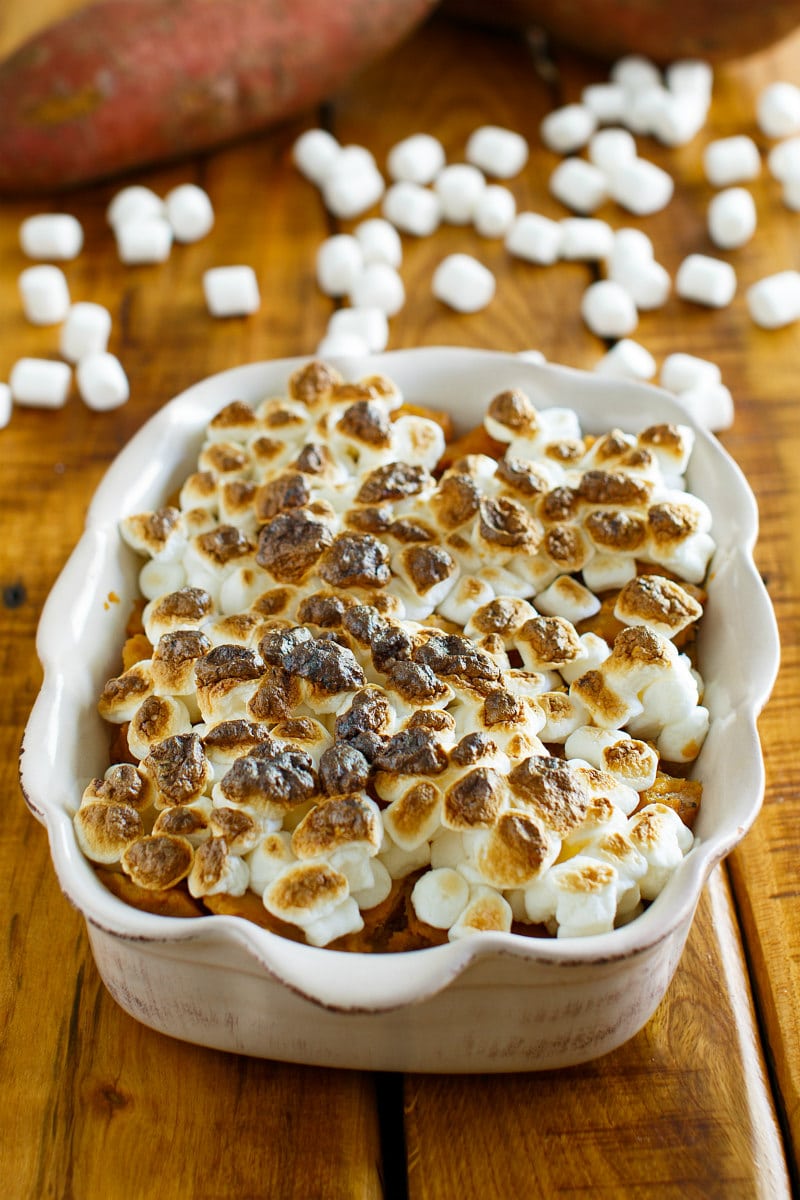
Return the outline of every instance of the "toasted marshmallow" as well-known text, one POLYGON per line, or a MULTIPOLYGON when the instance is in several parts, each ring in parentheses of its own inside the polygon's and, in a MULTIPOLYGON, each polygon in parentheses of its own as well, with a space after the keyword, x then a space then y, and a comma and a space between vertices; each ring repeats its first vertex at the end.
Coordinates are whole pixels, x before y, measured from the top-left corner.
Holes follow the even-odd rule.
POLYGON ((472 544, 481 563, 502 566, 510 562, 518 556, 527 556, 535 554, 542 540, 542 527, 520 502, 509 497, 499 496, 495 498, 481 498, 479 512, 472 534, 472 544))
POLYGON ((438 606, 438 613, 458 626, 465 627, 477 609, 494 599, 494 591, 488 583, 475 575, 463 575, 458 581, 455 586, 438 606))
POLYGON ((593 541, 580 526, 570 523, 556 523, 547 528, 541 541, 540 554, 561 573, 573 573, 583 570, 590 562, 595 552, 593 541))
POLYGON ((520 654, 524 669, 531 671, 560 669, 566 664, 573 664, 586 657, 582 644, 573 624, 561 616, 536 616, 526 622, 518 631, 514 640, 514 647, 520 654))
POLYGON ((422 777, 426 779, 440 775, 446 770, 448 764, 447 755, 435 734, 423 728, 412 728, 395 733, 376 754, 374 761, 376 772, 373 782, 376 792, 381 799, 391 803, 405 792, 409 784, 409 777, 422 777))
POLYGON ((539 736, 544 723, 544 715, 540 707, 528 698, 515 695, 501 687, 490 692, 486 697, 475 721, 473 712, 473 722, 488 735, 501 751, 506 753, 510 759, 517 759, 544 752, 539 736))
POLYGON ((260 530, 256 562, 279 583, 290 584, 300 584, 311 577, 323 552, 334 541, 330 523, 303 509, 280 512, 260 530))
POLYGON ((491 932, 510 932, 513 918, 511 907, 506 899, 491 887, 477 886, 471 889, 469 901, 448 931, 448 940, 454 941, 480 933, 491 932))
POLYGON ((179 505, 183 512, 202 508, 214 516, 218 515, 218 508, 219 498, 217 481, 212 471, 196 471, 189 475, 182 485, 179 494, 179 505))
POLYGON ((182 512, 174 507, 168 506, 156 511, 132 515, 123 518, 120 523, 120 533, 127 544, 139 554, 165 563, 178 561, 183 555, 187 542, 182 512))
POLYGON ((410 545, 399 551, 393 556, 391 564, 394 577, 388 587, 389 591, 400 596, 405 605, 408 618, 417 621, 427 618, 447 596, 454 587, 459 575, 459 569, 455 559, 447 550, 440 546, 410 545))
POLYGON ((198 630, 182 629, 163 634, 159 639, 151 661, 151 673, 154 695, 159 696, 182 696, 194 692, 196 686, 194 671, 196 662, 211 649, 211 642, 204 632, 198 630))
POLYGON ((134 765, 127 763, 118 763, 110 766, 103 777, 93 778, 85 788, 81 800, 81 805, 89 803, 109 803, 128 805, 143 814, 151 805, 153 800, 152 790, 148 782, 134 765))
POLYGON ((137 886, 149 891, 168 889, 173 887, 189 874, 194 856, 194 850, 190 842, 184 838, 165 834, 157 834, 142 837, 131 843, 124 852, 121 859, 122 869, 137 886))
POLYGON ((521 436, 535 436, 540 427, 537 410, 525 392, 520 389, 512 389, 497 394, 491 400, 484 418, 484 426, 490 437, 499 442, 508 443, 521 436))
POLYGON ((211 418, 206 430, 207 441, 220 442, 245 443, 259 427, 259 421, 253 408, 246 402, 239 400, 234 400, 221 409, 211 418))
POLYGON ((568 757, 582 759, 611 776, 616 780, 638 791, 651 787, 655 779, 658 766, 658 754, 644 742, 632 738, 626 733, 584 725, 573 732, 565 743, 565 751, 568 757))
POLYGON ((647 862, 648 868, 646 874, 638 881, 643 899, 652 900, 658 895, 683 857, 692 847, 694 840, 693 835, 673 809, 661 803, 646 806, 634 815, 629 822, 628 835, 635 848, 641 853, 647 862))
POLYGON ((617 872, 614 866, 579 854, 570 860, 553 868, 550 876, 556 895, 555 919, 558 926, 557 937, 591 936, 609 931, 613 928, 617 901, 617 872))
POLYGON ((499 596, 477 609, 465 626, 465 636, 473 640, 486 635, 495 634, 502 638, 506 648, 510 649, 514 647, 516 636, 525 623, 536 616, 536 609, 528 602, 520 598, 499 596))
POLYGON ((108 865, 119 862, 125 850, 143 835, 144 829, 141 815, 132 805, 125 803, 101 801, 90 801, 81 804, 73 820, 76 837, 81 850, 91 861, 108 865))
MULTIPOLYGON (((586 846, 591 842, 601 836, 618 832, 625 832, 627 828, 627 813, 606 796, 596 795, 590 800, 581 823, 565 835, 562 844, 560 858, 563 862, 578 853, 583 853, 586 846)), ((598 776, 603 773, 595 772, 598 776)))
POLYGON ((501 889, 525 887, 547 870, 557 858, 561 841, 533 813, 517 809, 510 809, 501 814, 492 828, 478 838, 472 840, 470 859, 486 883, 501 889))
POLYGON ((703 530, 697 508, 695 504, 663 502, 652 505, 648 510, 647 517, 649 536, 649 558, 673 571, 688 582, 701 583, 705 576, 715 543, 711 535, 703 530))
POLYGON ((347 742, 337 742, 328 746, 320 758, 318 769, 321 790, 329 797, 348 795, 366 790, 370 775, 370 763, 361 750, 347 742))
POLYGON ((183 563, 189 583, 196 587, 203 587, 214 597, 218 598, 221 584, 237 567, 254 562, 255 547, 245 534, 234 525, 219 525, 190 539, 184 556, 183 563))
POLYGON ((543 743, 563 744, 573 731, 586 722, 587 711, 577 697, 572 697, 566 692, 552 691, 539 694, 535 702, 539 707, 545 721, 538 733, 543 743))
POLYGON ((448 867, 442 867, 427 871, 416 881, 411 896, 411 903, 418 918, 426 924, 439 929, 448 929, 454 924, 469 901, 470 891, 468 883, 460 873, 448 867))
POLYGON ((407 851, 413 851, 422 844, 430 841, 441 826, 441 791, 432 783, 424 780, 409 787, 383 811, 383 823, 394 844, 407 851))
POLYGON ((570 696, 583 703, 595 723, 605 729, 619 729, 641 713, 643 706, 635 694, 631 694, 629 689, 617 687, 602 668, 587 671, 572 682, 570 686, 570 696))
POLYGON ((333 737, 319 721, 310 717, 305 716, 292 719, 287 719, 273 726, 270 732, 270 737, 281 744, 296 747, 308 754, 317 769, 324 754, 333 744, 333 737))
POLYGON ((294 809, 318 795, 318 781, 310 756, 293 746, 280 745, 273 741, 260 743, 249 753, 236 759, 221 780, 213 786, 212 796, 215 806, 239 807, 268 822, 280 822, 294 809))
POLYGON ((579 582, 568 575, 561 575, 535 597, 535 605, 541 614, 552 616, 561 616, 575 625, 598 612, 601 605, 597 597, 579 582))
POLYGON ((257 745, 271 741, 267 726, 240 717, 205 726, 196 726, 195 731, 201 738, 205 755, 214 769, 215 778, 220 777, 237 758, 252 751, 257 745))
POLYGON ((702 616, 702 607, 694 597, 677 583, 659 575, 639 575, 630 581, 620 592, 614 608, 614 616, 624 624, 629 626, 644 625, 666 638, 672 638, 702 616))
POLYGON ((646 874, 648 867, 647 861, 624 831, 602 832, 584 846, 582 853, 587 856, 611 864, 617 870, 617 921, 635 911, 641 900, 639 881, 646 874))
POLYGON ((129 750, 139 759, 144 759, 153 747, 167 738, 191 732, 192 726, 189 712, 185 704, 175 697, 151 695, 142 702, 131 720, 128 728, 127 739, 129 750))
POLYGON ((292 837, 292 851, 299 860, 326 860, 347 875, 348 860, 374 857, 379 851, 384 836, 380 811, 375 802, 363 795, 348 795, 329 798, 312 808, 294 830, 292 837))
POLYGON ((315 360, 296 370, 289 378, 287 391, 291 398, 312 409, 322 405, 331 398, 334 388, 342 382, 342 377, 336 370, 320 360, 315 360))
POLYGON ((365 684, 366 678, 352 651, 335 641, 320 638, 306 640, 295 645, 289 652, 284 661, 285 670, 300 683, 302 696, 311 712, 326 713, 334 712, 341 708, 347 697, 365 684))
POLYGON ((98 712, 103 719, 115 724, 121 724, 131 720, 139 707, 154 691, 151 660, 147 659, 136 663, 119 677, 112 678, 105 683, 98 702, 98 712))
POLYGON ((268 884, 263 893, 263 902, 268 911, 278 918, 303 928, 330 915, 349 898, 349 889, 346 877, 325 862, 291 863, 268 884))
POLYGON ((146 635, 153 645, 157 644, 162 635, 177 630, 197 630, 207 621, 214 611, 213 602, 210 594, 201 587, 185 586, 171 592, 163 594, 149 602, 143 610, 142 621, 146 635))
POLYGON ((392 439, 395 452, 394 457, 399 461, 424 467, 429 472, 433 470, 445 452, 445 443, 444 434, 440 425, 431 419, 414 415, 403 415, 394 420, 392 439))
POLYGON ((140 765, 141 772, 154 788, 155 808, 160 809, 173 805, 193 803, 201 797, 212 777, 212 769, 204 754, 201 740, 195 732, 187 732, 170 737, 152 747, 140 765))
POLYGON ((232 442, 215 440, 204 444, 199 453, 197 462, 200 471, 208 472, 219 482, 226 480, 246 480, 251 472, 250 456, 244 447, 232 442))
POLYGON ((192 896, 199 897, 206 895, 223 894, 241 897, 247 889, 249 878, 249 870, 246 862, 240 857, 230 851, 225 836, 214 836, 199 846, 195 852, 191 870, 188 877, 188 887, 192 896))
POLYGON ((638 444, 646 448, 655 456, 663 476, 677 478, 685 474, 694 444, 695 439, 693 430, 686 425, 658 424, 643 430, 638 437, 638 444))
POLYGON ((297 861, 291 849, 291 833, 280 831, 262 836, 256 845, 245 857, 249 870, 249 888, 260 895, 266 888, 281 872, 284 868, 297 861))
POLYGON ((196 803, 189 805, 173 806, 160 810, 152 829, 152 834, 162 834, 184 838, 196 849, 203 842, 211 836, 211 828, 209 824, 209 814, 212 808, 209 797, 204 797, 196 803))
POLYGON ((245 855, 257 845, 263 836, 263 831, 260 825, 252 815, 242 810, 228 807, 215 807, 211 806, 208 817, 208 825, 214 838, 224 838, 227 848, 231 855, 245 855))
POLYGON ((579 639, 581 650, 574 660, 562 664, 559 668, 559 672, 563 680, 568 684, 587 671, 599 668, 610 656, 611 650, 606 641, 596 634, 588 632, 581 635, 579 639))
POLYGON ((195 663, 195 673, 197 688, 197 699, 203 720, 213 724, 240 716, 249 700, 257 690, 259 681, 264 674, 265 664, 258 652, 248 647, 227 644, 214 647, 195 663))
POLYGON ((441 823, 444 828, 459 832, 491 828, 508 804, 508 791, 503 777, 490 767, 478 766, 464 773, 444 791, 441 823))
MULTIPOLYGON (((601 806, 609 804, 615 806, 626 816, 633 812, 639 803, 639 793, 631 786, 622 782, 608 771, 598 769, 586 761, 575 758, 570 762, 575 775, 585 789, 590 800, 588 813, 599 802, 601 806)), ((607 819, 603 815, 602 822, 607 819)), ((585 817, 584 823, 589 818, 585 817)))
POLYGON ((561 839, 585 820, 591 798, 587 782, 566 760, 551 757, 533 756, 515 766, 508 778, 512 796, 512 807, 523 809, 532 813, 542 822, 547 830, 561 839))

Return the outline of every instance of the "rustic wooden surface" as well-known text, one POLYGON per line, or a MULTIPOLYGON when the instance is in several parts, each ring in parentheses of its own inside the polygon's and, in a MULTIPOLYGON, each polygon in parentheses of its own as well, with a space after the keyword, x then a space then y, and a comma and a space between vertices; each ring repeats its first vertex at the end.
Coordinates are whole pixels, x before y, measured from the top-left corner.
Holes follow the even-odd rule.
MULTIPOLYGON (((313 250, 334 224, 288 161, 291 143, 320 113, 303 118, 210 157, 136 175, 159 192, 191 178, 209 189, 218 217, 212 236, 194 246, 178 247, 163 267, 122 268, 103 217, 114 183, 64 197, 0 203, 0 379, 21 354, 56 354, 56 333, 27 325, 20 313, 15 278, 25 264, 16 240, 22 218, 56 205, 77 213, 86 230, 86 249, 67 269, 73 297, 104 302, 115 316, 112 343, 132 379, 132 401, 114 414, 91 414, 75 395, 60 413, 17 411, 0 437, 1 741, 0 872, 5 883, 3 968, 0 972, 0 1178, 9 1197, 201 1198, 410 1196, 415 1199, 571 1195, 780 1198, 797 1189, 800 1155, 800 911, 797 881, 800 755, 794 724, 799 678, 800 519, 797 326, 769 334, 750 324, 742 298, 747 283, 796 262, 800 217, 782 208, 776 183, 765 177, 753 185, 760 225, 752 244, 733 254, 741 285, 733 306, 713 315, 672 298, 662 311, 643 316, 636 336, 660 359, 674 349, 718 360, 736 401, 736 425, 721 439, 746 472, 759 500, 763 530, 756 555, 777 610, 783 644, 783 670, 760 725, 768 771, 766 801, 756 825, 706 890, 675 981, 653 1019, 628 1045, 594 1064, 545 1075, 481 1078, 387 1077, 247 1060, 173 1042, 137 1024, 118 1009, 99 982, 81 920, 58 892, 44 834, 24 807, 16 780, 19 740, 40 679, 33 638, 43 600, 80 533, 87 501, 111 458, 148 416, 194 380, 238 362, 313 351, 331 305, 313 286, 313 250), (262 283, 263 308, 251 319, 214 323, 204 310, 199 278, 206 267, 235 261, 252 263, 262 283)), ((532 141, 532 162, 512 185, 521 206, 560 216, 545 187, 555 158, 539 146, 536 127, 545 112, 604 69, 554 53, 538 74, 530 47, 521 39, 436 21, 360 79, 323 114, 340 140, 366 143, 380 160, 399 137, 423 128, 440 136, 451 159, 458 159, 471 128, 490 121, 515 127, 532 141)), ((604 349, 581 325, 577 302, 592 270, 572 263, 545 271, 510 261, 497 242, 480 242, 467 230, 446 228, 433 240, 407 243, 403 274, 411 301, 392 323, 392 347, 456 343, 511 350, 538 347, 552 360, 589 368, 604 349), (498 276, 498 297, 484 313, 466 318, 447 311, 429 296, 432 265, 454 248, 477 251, 498 276)), ((647 141, 644 153, 669 167, 680 181, 675 200, 664 212, 641 222, 671 273, 690 250, 711 251, 703 223, 709 192, 701 173, 701 147, 712 136, 753 129, 754 96, 772 78, 800 79, 800 35, 759 56, 717 69, 710 124, 690 146, 668 152, 647 141)), ((56 12, 79 6, 80 0, 10 1, 0 13, 0 55, 56 12)), ((619 211, 600 213, 622 225, 619 211)))

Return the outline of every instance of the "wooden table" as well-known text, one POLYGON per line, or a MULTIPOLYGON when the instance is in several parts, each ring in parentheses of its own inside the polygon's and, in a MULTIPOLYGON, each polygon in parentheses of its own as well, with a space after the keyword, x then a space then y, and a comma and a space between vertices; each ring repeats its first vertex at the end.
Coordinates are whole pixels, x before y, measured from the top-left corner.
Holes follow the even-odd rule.
MULTIPOLYGON (((756 554, 780 621, 785 656, 777 687, 760 723, 767 768, 766 803, 756 825, 705 890, 683 960, 666 998, 646 1028, 625 1047, 590 1065, 553 1073, 499 1077, 389 1077, 250 1060, 174 1042, 135 1023, 108 997, 95 971, 81 917, 61 897, 49 859, 46 835, 25 810, 16 778, 20 737, 41 678, 33 641, 42 602, 81 531, 86 504, 113 455, 155 410, 193 381, 235 363, 311 352, 323 334, 331 304, 313 284, 315 246, 337 226, 289 161, 293 139, 322 116, 313 113, 211 156, 135 176, 160 192, 193 179, 208 189, 217 211, 216 229, 202 243, 176 248, 162 267, 123 268, 103 216, 116 184, 89 187, 68 197, 0 203, 0 379, 21 354, 55 354, 56 331, 33 328, 20 314, 15 278, 25 264, 16 236, 22 218, 56 205, 77 213, 86 230, 86 249, 67 269, 73 297, 104 302, 115 316, 112 343, 131 377, 132 400, 114 414, 91 414, 75 395, 60 412, 18 410, 0 435, 2 739, 0 870, 4 884, 0 1080, 0 1178, 9 1197, 244 1200, 249 1197, 411 1197, 417 1200, 526 1196, 783 1197, 800 1178, 800 904, 797 882, 800 758, 794 718, 800 679, 800 487, 799 326, 768 334, 750 323, 742 294, 759 276, 799 264, 800 217, 783 208, 776 183, 765 176, 753 185, 760 226, 751 244, 728 256, 738 269, 740 289, 732 306, 714 314, 671 297, 664 310, 642 316, 637 336, 659 359, 678 349, 717 360, 736 400, 736 423, 721 439, 745 471, 759 499, 763 531, 756 554), (199 279, 205 267, 250 262, 261 280, 263 307, 250 319, 214 321, 205 312, 199 279)), ((487 121, 518 129, 531 141, 532 161, 512 186, 521 207, 561 216, 545 185, 556 159, 542 148, 536 130, 544 113, 605 72, 559 52, 540 62, 522 38, 457 26, 438 17, 327 107, 323 115, 341 141, 365 143, 381 162, 396 139, 421 129, 436 133, 456 160, 471 129, 487 121)), ((403 274, 411 301, 391 323, 392 348, 451 343, 516 351, 537 346, 553 361, 590 368, 605 349, 582 325, 577 304, 594 271, 577 263, 544 270, 510 260, 500 244, 450 226, 428 241, 407 240, 403 274), (480 315, 461 317, 432 300, 429 283, 435 261, 456 248, 476 252, 498 276, 498 296, 480 315)), ((675 172, 677 196, 664 212, 639 222, 610 207, 598 215, 646 229, 671 274, 690 251, 713 252, 704 228, 709 191, 701 171, 701 147, 714 135, 754 130, 754 97, 770 79, 800 79, 800 36, 758 56, 718 69, 709 126, 689 146, 670 152, 646 141, 644 153, 675 172)), ((15 0, 0 14, 0 52, 8 49, 65 0, 31 6, 15 0)))

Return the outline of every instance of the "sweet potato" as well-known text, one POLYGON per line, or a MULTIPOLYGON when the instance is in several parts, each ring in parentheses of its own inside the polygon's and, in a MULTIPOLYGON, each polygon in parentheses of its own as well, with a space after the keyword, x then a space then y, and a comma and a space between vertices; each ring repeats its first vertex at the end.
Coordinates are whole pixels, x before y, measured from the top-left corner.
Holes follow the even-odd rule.
POLYGON ((19 48, 0 67, 0 193, 38 191, 74 186, 140 166, 203 151, 306 109, 335 92, 361 67, 390 47, 435 5, 431 0, 101 0, 54 24, 19 48))

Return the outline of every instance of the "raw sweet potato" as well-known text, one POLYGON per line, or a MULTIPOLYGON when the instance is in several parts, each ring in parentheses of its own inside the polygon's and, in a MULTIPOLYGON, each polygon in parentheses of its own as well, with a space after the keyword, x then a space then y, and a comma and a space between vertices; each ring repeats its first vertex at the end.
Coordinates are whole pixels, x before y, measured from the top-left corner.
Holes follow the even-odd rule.
POLYGON ((12 54, 0 67, 0 192, 54 190, 109 176, 134 167, 202 151, 302 111, 338 90, 358 69, 390 47, 435 5, 431 0, 101 0, 47 28, 12 54))

